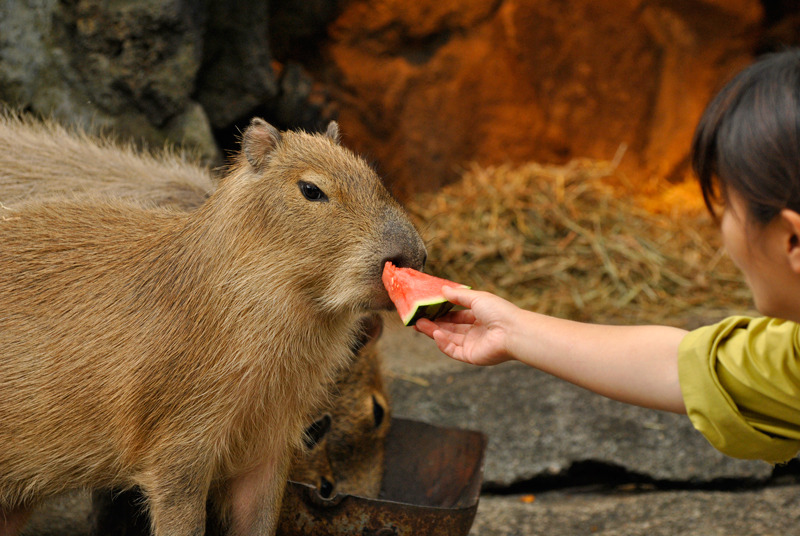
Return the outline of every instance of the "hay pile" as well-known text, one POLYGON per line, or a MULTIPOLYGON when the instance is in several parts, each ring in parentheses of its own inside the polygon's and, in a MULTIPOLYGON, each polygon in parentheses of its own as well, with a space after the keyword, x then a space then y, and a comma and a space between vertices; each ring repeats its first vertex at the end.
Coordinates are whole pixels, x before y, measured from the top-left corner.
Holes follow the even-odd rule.
POLYGON ((459 182, 436 193, 421 196, 408 206, 429 247, 428 272, 498 294, 523 307, 567 318, 591 321, 682 324, 681 318, 697 315, 696 310, 715 310, 723 314, 744 311, 751 307, 750 295, 739 273, 721 249, 718 230, 706 214, 684 215, 678 220, 639 209, 632 200, 618 194, 607 184, 616 171, 611 163, 577 159, 566 166, 542 166, 535 164, 468 169, 459 182))

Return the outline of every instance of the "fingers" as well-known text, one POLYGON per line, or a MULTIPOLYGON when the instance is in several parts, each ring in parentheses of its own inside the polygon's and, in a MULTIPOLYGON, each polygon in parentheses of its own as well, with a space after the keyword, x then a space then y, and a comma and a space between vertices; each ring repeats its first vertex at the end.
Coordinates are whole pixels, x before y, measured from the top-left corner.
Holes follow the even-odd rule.
POLYGON ((462 360, 463 352, 463 345, 464 335, 454 334, 450 332, 445 332, 441 330, 437 330, 434 335, 434 339, 439 349, 446 355, 453 359, 462 360))
POLYGON ((429 337, 433 338, 433 332, 438 329, 438 325, 432 321, 425 318, 421 318, 415 323, 414 328, 415 330, 428 336, 429 337))
POLYGON ((445 333, 450 333, 462 335, 466 333, 473 324, 474 318, 470 311, 459 311, 458 314, 452 313, 434 321, 422 318, 418 320, 414 327, 419 332, 434 338, 434 331, 441 331, 445 333))
POLYGON ((415 325, 415 329, 433 339, 440 350, 449 357, 460 360, 463 353, 462 346, 465 338, 465 334, 469 329, 470 325, 433 322, 427 319, 419 319, 415 325))

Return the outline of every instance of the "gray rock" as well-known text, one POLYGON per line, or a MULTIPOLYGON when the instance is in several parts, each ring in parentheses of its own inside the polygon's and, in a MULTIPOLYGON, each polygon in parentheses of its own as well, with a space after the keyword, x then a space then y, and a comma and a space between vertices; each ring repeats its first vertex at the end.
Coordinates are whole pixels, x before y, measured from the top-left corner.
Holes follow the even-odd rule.
POLYGON ((36 81, 43 78, 52 65, 47 40, 51 30, 51 21, 56 5, 55 0, 1 0, 0 5, 0 67, 0 99, 16 107, 24 106, 33 101, 38 85, 36 81))
POLYGON ((210 2, 208 26, 205 45, 203 65, 198 82, 198 100, 208 112, 212 125, 216 128, 225 127, 251 113, 256 108, 276 97, 279 91, 278 82, 271 64, 272 59, 269 46, 269 10, 268 1, 236 0, 231 2, 210 2))
POLYGON ((0 99, 15 108, 23 109, 92 131, 113 130, 115 136, 159 147, 166 142, 185 143, 202 155, 216 159, 216 144, 203 113, 190 98, 201 59, 204 11, 188 0, 121 2, 108 3, 97 0, 77 2, 57 2, 50 0, 1 0, 0 5, 0 99), (198 121, 207 123, 203 128, 197 128, 198 121))

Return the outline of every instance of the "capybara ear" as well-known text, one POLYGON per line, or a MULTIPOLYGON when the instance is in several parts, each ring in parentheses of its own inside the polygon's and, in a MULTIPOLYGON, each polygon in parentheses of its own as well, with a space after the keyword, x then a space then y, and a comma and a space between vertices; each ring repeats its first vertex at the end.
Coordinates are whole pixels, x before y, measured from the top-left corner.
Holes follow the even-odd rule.
POLYGON ((250 124, 244 133, 242 143, 242 150, 250 165, 259 170, 266 162, 270 153, 274 150, 281 139, 281 134, 277 129, 262 119, 257 117, 252 119, 250 124))
POLYGON ((335 143, 340 144, 340 135, 338 123, 335 121, 330 121, 327 127, 326 132, 326 136, 333 140, 335 143))

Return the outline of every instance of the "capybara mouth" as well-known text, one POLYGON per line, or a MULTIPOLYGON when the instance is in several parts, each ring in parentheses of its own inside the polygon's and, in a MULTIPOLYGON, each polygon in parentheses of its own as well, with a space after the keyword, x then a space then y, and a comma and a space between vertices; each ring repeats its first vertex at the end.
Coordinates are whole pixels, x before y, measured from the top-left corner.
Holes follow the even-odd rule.
POLYGON ((386 311, 394 309, 394 305, 385 289, 381 288, 381 293, 373 299, 370 305, 369 309, 377 311, 386 311))

